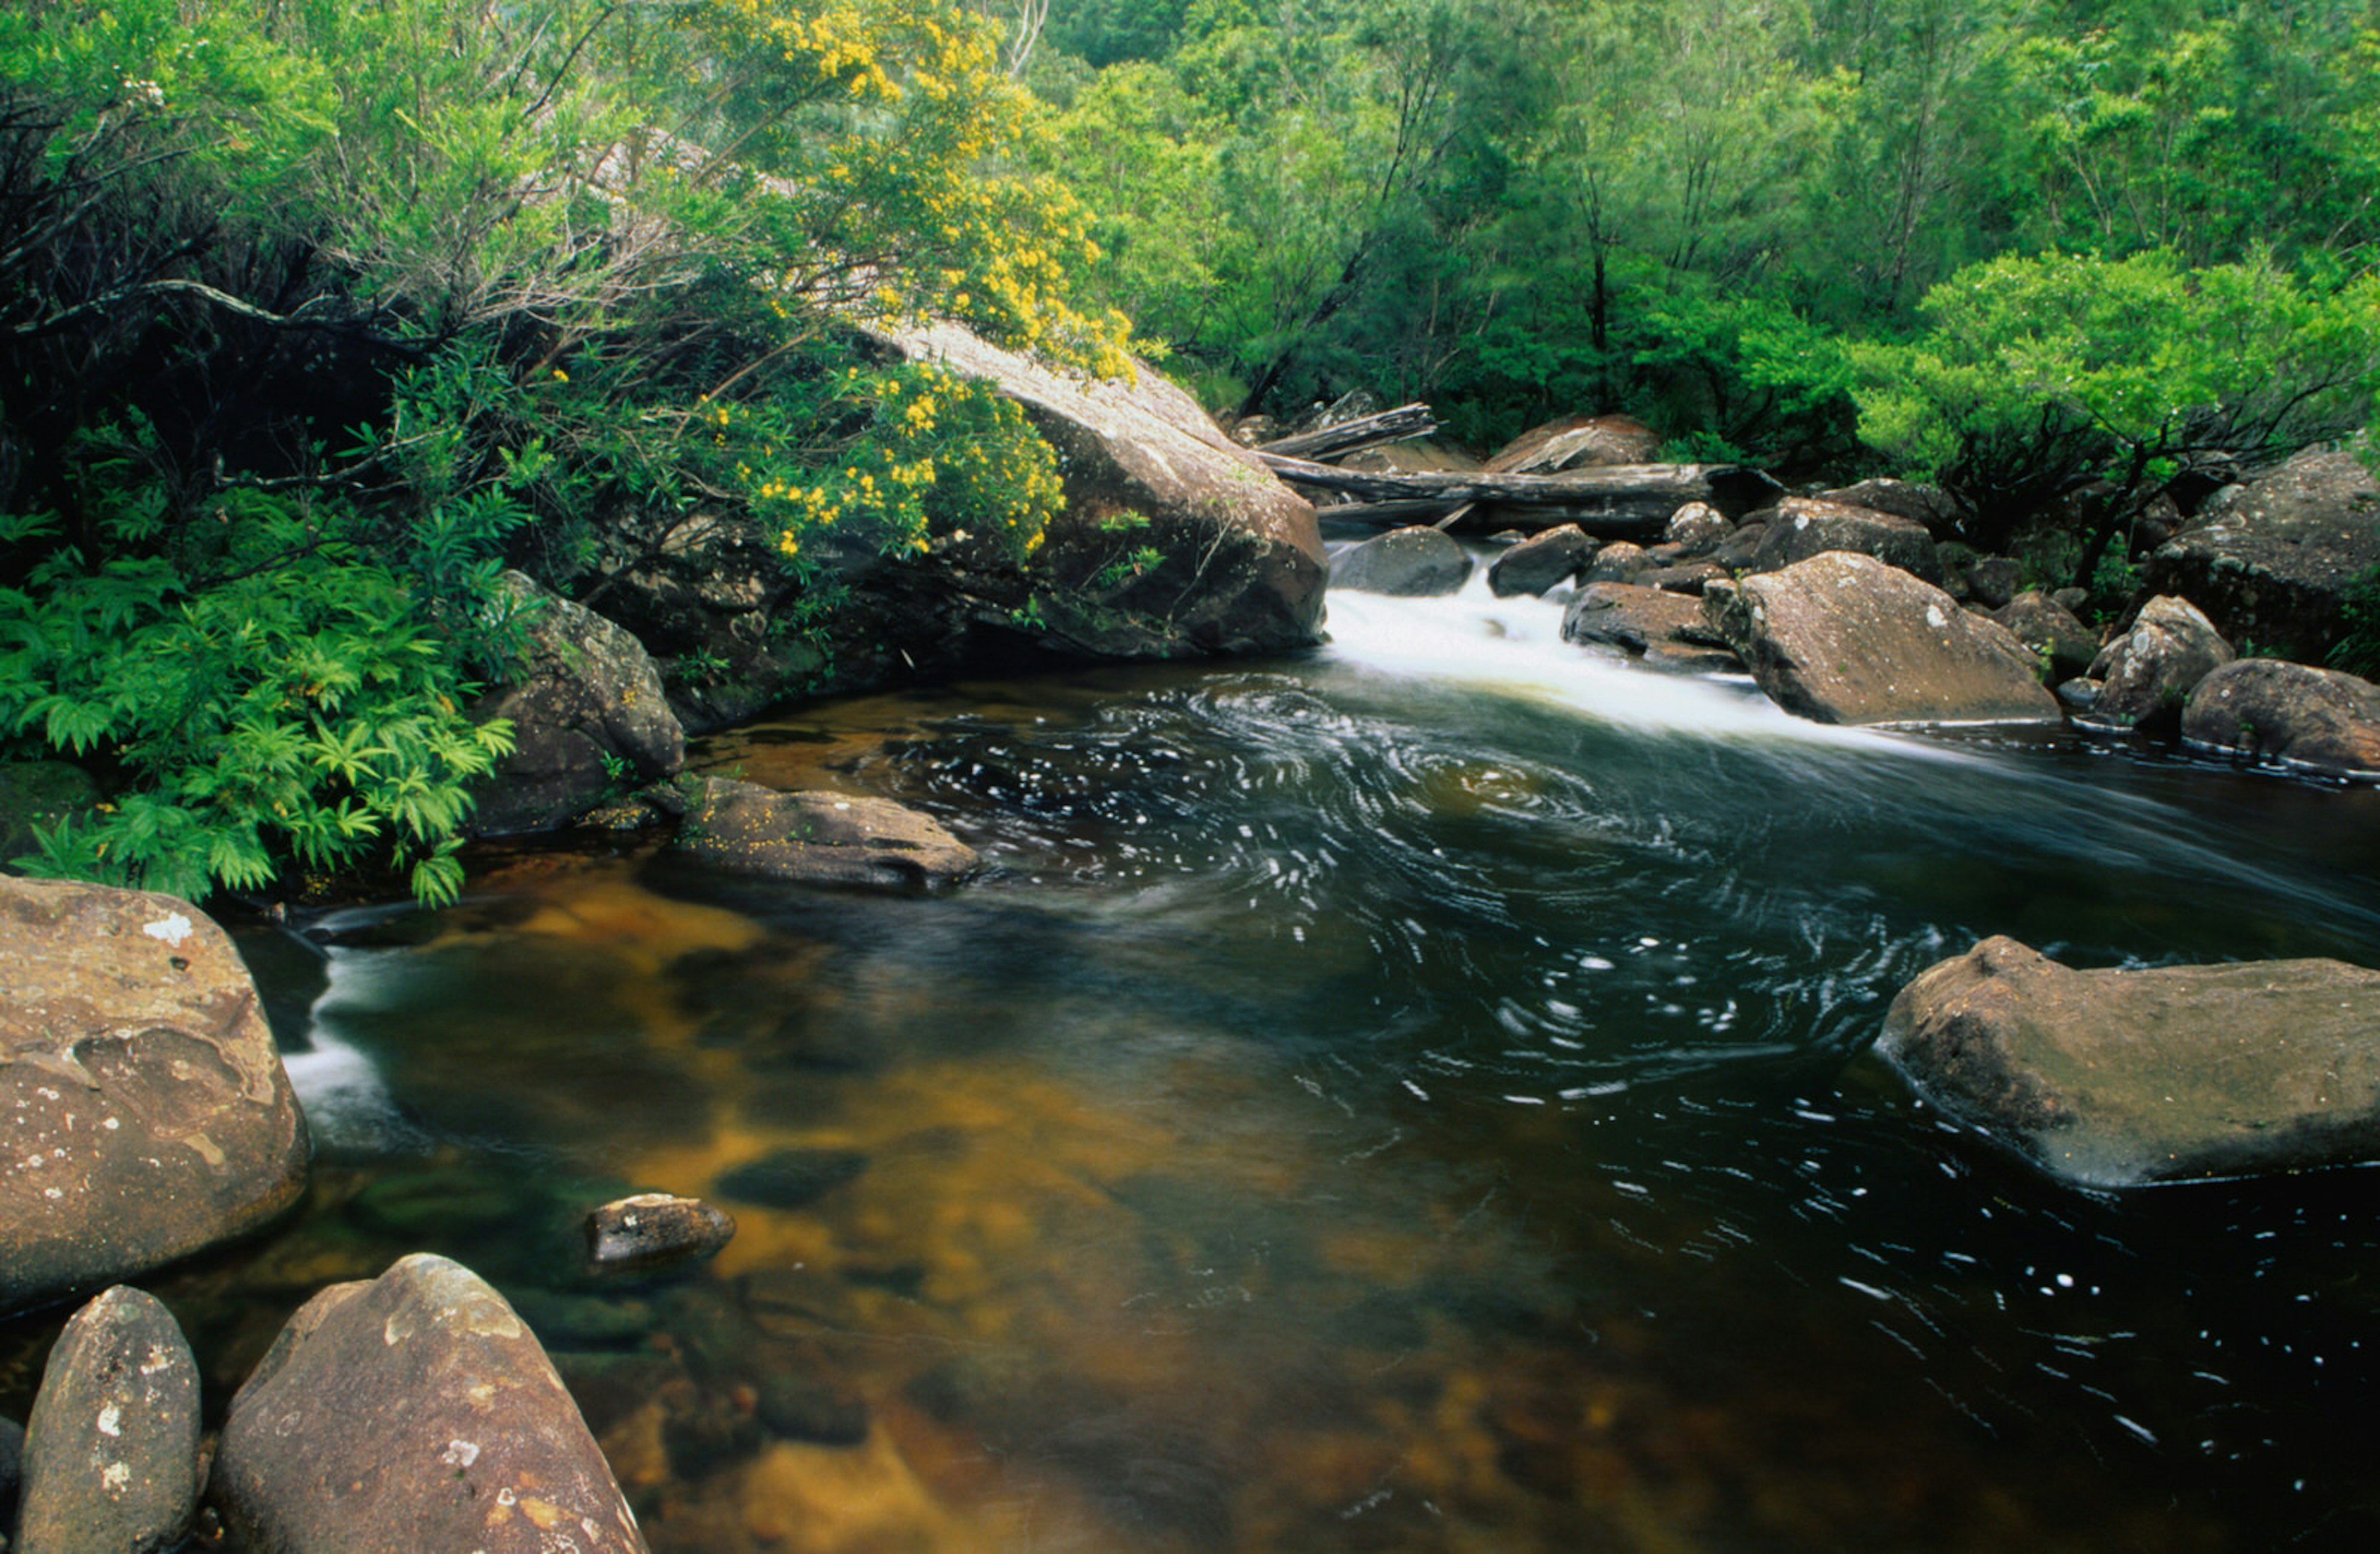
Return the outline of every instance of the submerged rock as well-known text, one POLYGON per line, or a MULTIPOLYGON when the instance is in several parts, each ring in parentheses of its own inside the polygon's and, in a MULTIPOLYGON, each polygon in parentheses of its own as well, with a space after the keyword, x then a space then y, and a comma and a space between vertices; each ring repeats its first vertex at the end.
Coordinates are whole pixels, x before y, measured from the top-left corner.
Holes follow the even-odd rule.
POLYGON ((584 607, 544 590, 516 571, 504 579, 512 600, 534 612, 528 626, 529 644, 514 684, 492 691, 474 708, 475 719, 512 719, 516 748, 500 763, 478 799, 474 828, 490 834, 545 830, 565 824, 610 797, 677 771, 684 764, 685 735, 666 698, 659 672, 636 636, 584 607))
POLYGON ((1736 656, 1716 638, 1697 599, 1649 587, 1612 583, 1594 583, 1582 589, 1565 611, 1561 634, 1568 642, 1615 646, 1652 666, 1692 673, 1716 673, 1740 668, 1736 656))
POLYGON ((1775 572, 1824 552, 1841 552, 1868 555, 1931 583, 1941 577, 1936 541, 1922 524, 1880 511, 1817 499, 1787 498, 1773 507, 1750 516, 1748 522, 1765 522, 1767 528, 1748 570, 1758 573, 1775 572))
POLYGON ((2196 686, 2183 713, 2182 735, 2192 745, 2336 775, 2380 775, 2380 687, 2352 674, 2278 660, 2238 660, 2213 671, 2196 686))
POLYGON ((0 1156, 0 1315, 24 1309, 144 1271, 261 1226, 296 1202, 304 1189, 310 1155, 309 1135, 248 970, 225 932, 189 903, 162 894, 0 876, 0 945, 6 947, 0 988, 0 1106, 9 1147, 0 1156))
POLYGON ((723 1173, 714 1186, 722 1196, 780 1209, 798 1208, 820 1197, 828 1191, 866 1172, 870 1163, 868 1155, 849 1149, 789 1147, 781 1149, 723 1173))
POLYGON ((17 1547, 27 1554, 151 1554, 177 1546, 191 1524, 197 1502, 200 1423, 199 1375, 190 1350, 173 1317, 149 1293, 119 1285, 93 1299, 69 1320, 50 1354, 26 1432, 17 1547))
POLYGON ((1575 524, 1567 524, 1529 536, 1495 559, 1488 567, 1488 587, 1497 597, 1540 596, 1574 577, 1597 550, 1597 542, 1575 524))
POLYGON ((2231 645, 2223 639, 2204 615, 2187 601, 2160 595, 2143 607, 2131 627, 2108 644, 2091 666, 2090 675, 2105 682, 2091 714, 2093 722, 2126 728, 2166 728, 2179 722, 2191 691, 2208 674, 2235 657, 2231 645))
POLYGON ((1389 531, 1347 548, 1331 559, 1330 584, 1335 589, 1402 597, 1429 597, 1453 594, 1467 581, 1475 565, 1460 544, 1442 532, 1427 526, 1415 526, 1389 531))
POLYGON ((666 1194, 640 1194, 602 1206, 589 1212, 586 1224, 590 1265, 603 1271, 645 1270, 681 1261, 715 1255, 735 1235, 736 1224, 726 1213, 702 1201, 666 1194))
POLYGON ((2251 484, 2226 488, 2212 498, 2189 525, 2150 555, 2144 584, 2156 592, 2185 595, 2198 603, 2224 634, 2252 650, 2302 662, 2319 662, 2342 633, 2341 605, 2353 586, 2380 561, 2380 482, 2352 451, 2311 449, 2251 484))
POLYGON ((210 1489, 235 1545, 256 1554, 421 1554, 425 1549, 475 1554, 643 1554, 645 1544, 609 1468, 538 1341, 501 1296, 468 1269, 443 1257, 419 1254, 403 1258, 376 1281, 329 1287, 298 1311, 230 1404, 210 1489))
POLYGON ((729 779, 707 778, 688 786, 688 805, 674 844, 679 852, 702 862, 742 873, 806 883, 885 886, 944 885, 959 880, 978 868, 978 856, 929 817, 883 798, 820 791, 784 793, 729 779))
POLYGON ((1820 722, 1856 724, 1968 722, 2053 722, 2061 717, 2056 699, 2035 679, 2032 657, 2003 626, 1964 610, 1938 589, 1867 555, 1830 551, 1778 572, 1714 586, 1703 597, 1706 621, 1747 664, 1763 689, 1788 711, 1820 722))
POLYGON ((2074 971, 2001 936, 1922 972, 1893 1002, 1876 1049, 1927 1099, 2018 1149, 2054 1175, 2086 1186, 2113 1187, 2348 1162, 2380 1156, 2380 973, 2326 959, 2130 970, 2074 971))

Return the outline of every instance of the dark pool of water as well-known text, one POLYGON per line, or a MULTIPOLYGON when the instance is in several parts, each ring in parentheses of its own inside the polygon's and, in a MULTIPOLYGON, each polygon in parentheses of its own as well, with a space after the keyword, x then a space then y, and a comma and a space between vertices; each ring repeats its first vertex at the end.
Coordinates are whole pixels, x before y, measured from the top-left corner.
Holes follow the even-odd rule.
MULTIPOLYGON (((2371 1548, 2380 1524, 2364 1423, 2379 1402, 2380 1224, 2369 1170, 2098 1196, 2052 1185, 1915 1105, 1866 1052, 1891 994, 1922 966, 2001 931, 2083 966, 2325 953, 2380 965, 2380 795, 2231 772, 2154 751, 2052 737, 1831 735, 1778 718, 1745 691, 1662 680, 1548 646, 1544 614, 1464 603, 1342 611, 1338 651, 1258 667, 1112 671, 850 702, 710 743, 698 762, 767 783, 886 793, 927 807, 986 853, 987 875, 953 893, 885 897, 794 890, 696 872, 635 843, 485 858, 473 897, 446 914, 347 913, 247 941, 292 1042, 323 1157, 306 1210, 271 1234, 155 1281, 195 1334, 217 1409, 289 1310, 314 1289, 423 1246, 459 1256, 502 1283, 556 1354, 661 1550, 2220 1550, 2371 1548), (575 1217, 629 1185, 718 1195, 743 1228, 718 1262, 673 1280, 607 1286, 577 1271, 575 1217)), ((55 1317, 0 1329, 0 1411, 21 1415, 55 1317)))

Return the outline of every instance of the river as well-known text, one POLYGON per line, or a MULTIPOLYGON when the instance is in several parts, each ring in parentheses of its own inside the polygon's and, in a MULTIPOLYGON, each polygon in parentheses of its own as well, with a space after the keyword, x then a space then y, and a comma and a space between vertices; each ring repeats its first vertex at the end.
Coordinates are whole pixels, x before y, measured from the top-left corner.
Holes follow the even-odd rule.
MULTIPOLYGON (((316 1288, 424 1247, 459 1257, 499 1282, 553 1349, 662 1554, 790 1550, 2230 1550, 2374 1547, 2380 1500, 2362 1427, 2379 1402, 2380 1226, 2368 1170, 2100 1196, 2056 1185, 1913 1102, 1867 1052, 1892 994, 1921 967, 2000 932, 2084 966, 2324 954, 2380 965, 2380 796, 2062 734, 1844 732, 1791 721, 1744 685, 1666 677, 1559 642, 1557 605, 1491 600, 1479 583, 1453 601, 1333 598, 1329 648, 1279 662, 1091 670, 822 704, 699 745, 694 764, 777 786, 842 785, 923 807, 985 853, 981 878, 934 896, 827 893, 700 874, 635 841, 488 853, 453 910, 351 909, 245 936, 318 1137, 318 1178, 303 1211, 267 1235, 149 1281, 192 1331, 216 1414, 287 1313, 316 1288), (606 1286, 577 1271, 576 1217, 631 1186, 712 1196, 742 1227, 718 1260, 674 1279, 606 1286)), ((0 1328, 0 1412, 22 1418, 56 1316, 0 1328)))

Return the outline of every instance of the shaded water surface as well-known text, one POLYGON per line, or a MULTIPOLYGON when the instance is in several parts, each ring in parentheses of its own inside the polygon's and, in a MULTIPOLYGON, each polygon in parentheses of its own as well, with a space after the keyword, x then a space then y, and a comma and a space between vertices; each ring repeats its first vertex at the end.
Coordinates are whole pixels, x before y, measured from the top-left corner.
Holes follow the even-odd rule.
MULTIPOLYGON (((2369 1460, 2380 1240, 2368 1170, 2102 1196, 2051 1186, 1914 1105, 1866 1053, 1892 992, 1925 964, 2004 931, 2083 966, 2326 953, 2380 965, 2380 809, 2374 797, 2058 738, 1840 734, 1787 721, 1744 687, 1664 679, 1559 645, 1549 605, 1439 602, 1334 599, 1331 650, 1257 667, 1115 671, 854 701, 711 742, 697 763, 769 784, 887 793, 929 809, 987 855, 988 874, 951 894, 885 898, 742 883, 644 851, 496 857, 454 911, 346 913, 249 942, 289 1039, 324 1161, 304 1216, 157 1283, 195 1332, 217 1408, 289 1310, 315 1288, 426 1245, 496 1278, 554 1351, 661 1550, 2199 1550, 2372 1547, 2380 1517, 2369 1460), (742 1226, 718 1262, 674 1280, 605 1286, 577 1272, 574 1217, 629 1185, 712 1195, 742 1226)), ((0 1335, 0 1410, 20 1415, 55 1319, 0 1335)))

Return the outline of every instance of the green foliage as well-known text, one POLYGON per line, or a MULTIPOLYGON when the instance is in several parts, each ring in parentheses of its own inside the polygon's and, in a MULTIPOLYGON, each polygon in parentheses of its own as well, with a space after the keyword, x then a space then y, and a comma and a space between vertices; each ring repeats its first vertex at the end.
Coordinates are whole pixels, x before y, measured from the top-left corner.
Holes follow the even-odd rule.
POLYGON ((1855 346, 1862 437, 1913 473, 1941 480, 1996 528, 1996 538, 2057 492, 2095 480, 2109 486, 2108 523, 2119 522, 2182 467, 2218 456, 2255 458, 2346 431, 2368 417, 2380 378, 2380 285, 2369 277, 2328 292, 2301 283, 2265 260, 2192 270, 2166 252, 2117 260, 2067 256, 1996 260, 1961 273, 1925 297, 1929 332, 1912 344, 1855 346))
MULTIPOLYGON (((377 858, 401 872, 423 900, 451 900, 461 881, 454 855, 469 806, 468 784, 511 747, 503 723, 472 724, 456 705, 467 693, 449 645, 426 629, 408 582, 358 550, 353 514, 338 502, 232 490, 189 516, 205 546, 182 545, 183 561, 145 552, 163 533, 157 504, 141 486, 123 484, 103 523, 117 549, 103 561, 60 545, 28 570, 25 588, 0 589, 0 732, 35 752, 103 759, 118 789, 94 817, 44 832, 30 869, 204 897, 217 887, 262 890, 288 866, 332 871, 377 858)), ((94 458, 89 467, 110 476, 133 472, 135 461, 94 458)), ((47 537, 21 518, 9 528, 21 545, 47 537)))

